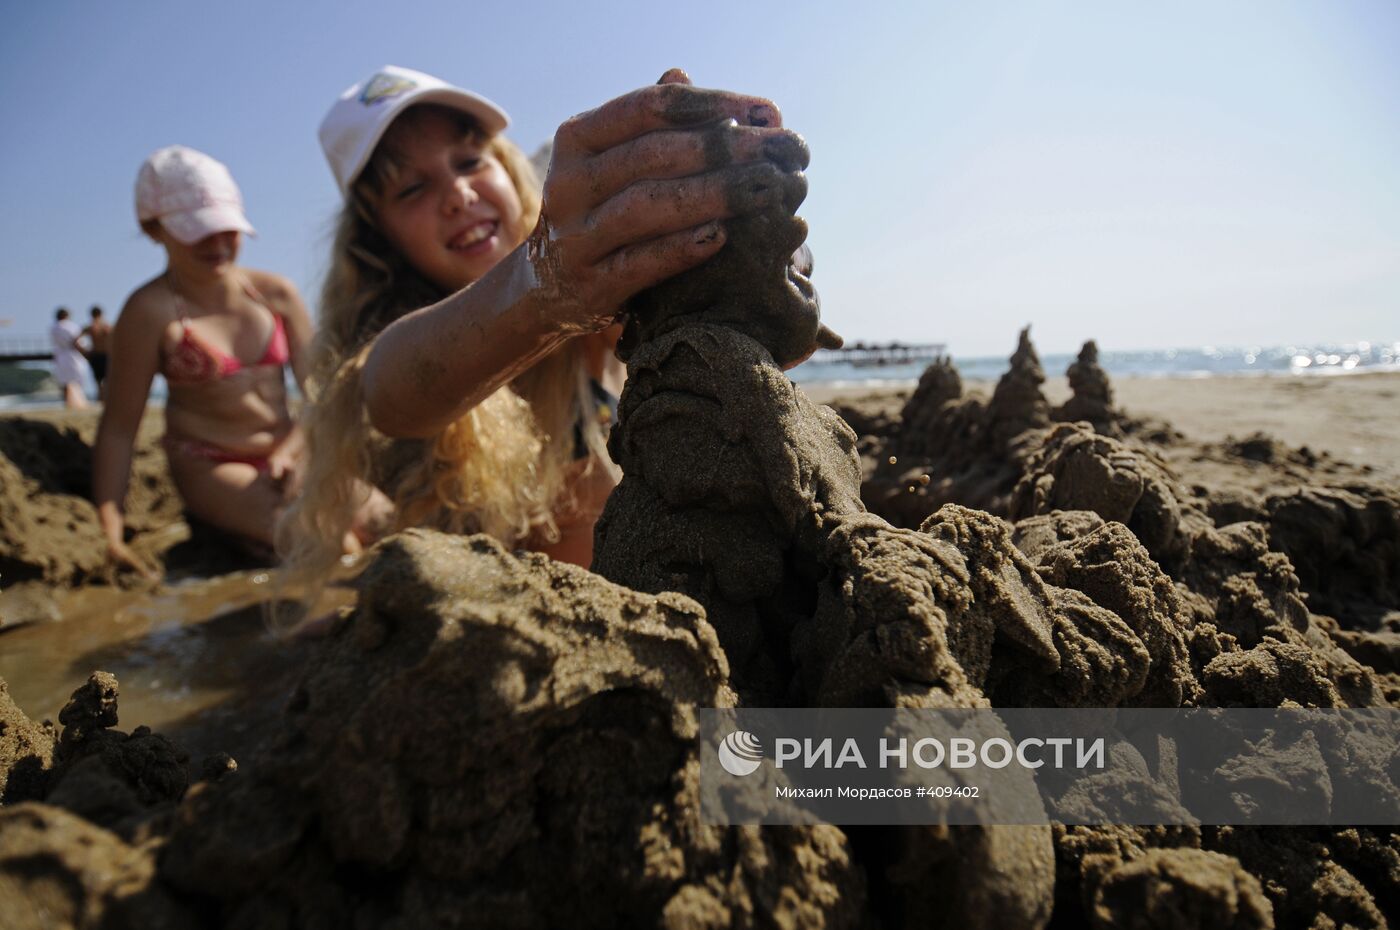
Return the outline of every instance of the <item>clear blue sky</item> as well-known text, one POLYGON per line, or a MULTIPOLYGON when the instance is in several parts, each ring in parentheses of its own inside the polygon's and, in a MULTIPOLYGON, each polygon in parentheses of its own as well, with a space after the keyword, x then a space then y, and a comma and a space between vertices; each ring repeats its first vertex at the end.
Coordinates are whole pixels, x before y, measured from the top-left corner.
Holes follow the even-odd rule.
POLYGON ((0 45, 0 316, 16 319, 9 332, 43 330, 59 303, 83 313, 93 301, 115 310, 134 286, 162 269, 160 251, 138 235, 131 190, 140 161, 156 147, 182 142, 229 163, 261 235, 245 248, 245 263, 289 274, 314 300, 338 198, 316 142, 315 126, 340 90, 386 62, 418 68, 491 96, 513 115, 512 135, 528 152, 550 137, 560 120, 681 66, 701 83, 772 96, 813 148, 807 216, 826 318, 848 338, 947 341, 958 354, 1007 353, 1022 322, 1033 322, 1042 351, 1067 350, 1091 335, 1110 348, 1400 339, 1400 3, 1384 0, 1138 3, 918 3, 901 10, 882 3, 821 2, 592 5, 577 3, 178 3, 165 0, 11 3, 0 45))

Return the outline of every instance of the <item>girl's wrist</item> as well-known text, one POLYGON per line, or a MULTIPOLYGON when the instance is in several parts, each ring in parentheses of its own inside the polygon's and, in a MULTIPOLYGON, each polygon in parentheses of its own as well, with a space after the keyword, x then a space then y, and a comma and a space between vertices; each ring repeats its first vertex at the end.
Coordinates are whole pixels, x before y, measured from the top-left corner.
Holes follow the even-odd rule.
POLYGON ((600 306, 596 296, 589 291, 598 291, 565 271, 558 249, 550 240, 549 222, 543 217, 527 241, 507 257, 506 261, 515 263, 509 274, 543 330, 570 338, 597 332, 607 327, 616 315, 617 307, 600 306))
MULTIPOLYGON (((519 329, 533 336, 540 345, 550 350, 561 340, 598 331, 608 325, 608 318, 587 305, 578 291, 551 264, 547 257, 532 254, 532 243, 528 242, 512 252, 492 273, 493 278, 498 272, 510 308, 508 312, 517 320, 519 329)), ((472 286, 480 287, 484 281, 472 286)))
POLYGON ((114 502, 104 502, 98 506, 99 523, 109 544, 121 544, 124 540, 124 518, 114 502))

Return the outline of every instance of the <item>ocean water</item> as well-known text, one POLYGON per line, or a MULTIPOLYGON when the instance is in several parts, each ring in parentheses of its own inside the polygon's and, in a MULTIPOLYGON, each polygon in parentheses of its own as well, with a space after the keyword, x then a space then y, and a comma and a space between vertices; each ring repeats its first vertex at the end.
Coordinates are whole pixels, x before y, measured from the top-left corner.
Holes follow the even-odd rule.
MULTIPOLYGON (((1400 342, 1360 342, 1348 344, 1229 347, 1207 346, 1181 349, 1116 351, 1100 346, 1099 363, 1111 377, 1173 377, 1333 375, 1400 370, 1400 342)), ((832 358, 830 353, 820 353, 788 373, 796 383, 879 387, 915 383, 929 361, 887 365, 854 365, 847 361, 832 358)), ((953 360, 964 380, 995 380, 1008 369, 1009 356, 963 356, 953 353, 953 360)), ((1049 377, 1060 376, 1075 359, 1078 352, 1040 354, 1042 366, 1049 377)))
MULTIPOLYGON (((0 412, 31 409, 50 409, 62 406, 62 397, 52 379, 48 377, 39 390, 31 393, 6 393, 0 388, 0 412)), ((154 377, 149 395, 151 405, 162 408, 167 395, 167 386, 163 377, 159 374, 154 377)), ((89 370, 84 379, 85 390, 90 402, 96 404, 97 386, 89 370)), ((52 367, 49 362, 22 362, 14 367, 49 372, 52 367)), ((300 393, 289 370, 286 377, 289 396, 294 399, 300 398, 300 393)))
MULTIPOLYGON (((1100 347, 1100 365, 1113 377, 1314 376, 1342 375, 1380 371, 1400 371, 1400 341, 1337 344, 1229 347, 1209 346, 1161 350, 1114 350, 1100 347)), ((824 384, 841 387, 892 387, 914 384, 929 362, 926 358, 907 364, 857 365, 823 351, 788 373, 798 384, 824 384)), ((964 380, 995 380, 1008 369, 1008 356, 964 356, 953 353, 953 360, 964 380)), ((55 388, 28 394, 0 394, 0 410, 55 406, 61 400, 55 388)), ((1062 375, 1077 353, 1041 354, 1042 368, 1052 377, 1062 375)), ((164 380, 157 376, 151 395, 154 401, 163 402, 165 394, 164 380)), ((25 363, 19 367, 46 370, 47 363, 25 363)))

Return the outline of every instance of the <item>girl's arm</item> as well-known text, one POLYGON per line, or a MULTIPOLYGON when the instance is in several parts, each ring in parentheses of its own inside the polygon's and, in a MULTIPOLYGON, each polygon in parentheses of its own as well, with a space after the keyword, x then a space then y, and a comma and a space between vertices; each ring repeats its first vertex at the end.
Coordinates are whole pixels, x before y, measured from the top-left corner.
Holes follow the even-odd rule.
POLYGON ((761 98, 691 87, 682 72, 672 71, 659 84, 638 90, 564 122, 556 134, 540 223, 530 239, 474 284, 433 306, 416 311, 391 324, 375 340, 363 370, 363 385, 370 419, 380 431, 395 437, 431 437, 573 336, 604 329, 629 297, 713 256, 725 243, 722 219, 763 209, 781 194, 779 163, 802 141, 782 127, 777 106, 761 98))
POLYGON ((93 498, 108 546, 109 555, 118 565, 133 568, 152 578, 156 573, 125 545, 123 509, 136 435, 142 419, 152 380, 158 369, 160 340, 166 323, 158 308, 146 304, 137 293, 128 301, 112 331, 109 374, 106 383, 106 397, 95 446, 93 472, 93 498))

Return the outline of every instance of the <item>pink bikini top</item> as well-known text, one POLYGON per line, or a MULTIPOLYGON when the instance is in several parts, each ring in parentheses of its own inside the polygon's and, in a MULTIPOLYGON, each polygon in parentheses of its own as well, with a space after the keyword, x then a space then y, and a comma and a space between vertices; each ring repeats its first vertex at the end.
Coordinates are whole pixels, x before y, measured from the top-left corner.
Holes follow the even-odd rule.
POLYGON ((290 360, 290 352, 284 323, 281 316, 267 307, 266 303, 251 285, 245 281, 245 292, 257 303, 271 313, 274 319, 274 330, 260 359, 254 363, 246 365, 234 355, 227 354, 205 342, 191 329, 189 317, 182 298, 174 290, 182 328, 181 340, 165 357, 161 372, 168 382, 174 384, 193 384, 221 379, 246 368, 268 365, 284 365, 290 360))

